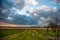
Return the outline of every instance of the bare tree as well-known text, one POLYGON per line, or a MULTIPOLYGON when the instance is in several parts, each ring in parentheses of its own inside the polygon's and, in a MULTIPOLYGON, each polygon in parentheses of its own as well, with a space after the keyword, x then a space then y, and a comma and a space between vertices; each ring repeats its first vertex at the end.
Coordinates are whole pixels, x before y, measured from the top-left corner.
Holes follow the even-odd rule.
MULTIPOLYGON (((47 28, 47 32, 46 30, 47 34, 46 35, 48 35, 49 28, 51 28, 53 32, 57 33, 56 34, 56 38, 55 36, 54 40, 59 40, 59 36, 58 35, 59 31, 59 27, 58 23, 60 20, 60 19, 56 18, 54 18, 54 22, 49 22, 49 24, 47 28)), ((47 37, 48 37, 49 36, 47 36, 47 37)))

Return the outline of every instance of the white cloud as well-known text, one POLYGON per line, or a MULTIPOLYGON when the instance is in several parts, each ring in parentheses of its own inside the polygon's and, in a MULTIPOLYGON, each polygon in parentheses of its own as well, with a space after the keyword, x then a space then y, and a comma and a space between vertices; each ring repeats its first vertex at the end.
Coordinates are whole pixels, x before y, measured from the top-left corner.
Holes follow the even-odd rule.
POLYGON ((58 11, 59 10, 55 7, 51 8, 45 5, 42 5, 42 6, 34 8, 30 8, 30 12, 32 13, 36 13, 39 14, 43 12, 44 11, 49 13, 50 12, 54 12, 54 13, 58 11))
POLYGON ((11 12, 15 13, 12 15, 14 16, 18 15, 16 14, 21 15, 30 16, 30 14, 24 13, 28 10, 25 9, 29 6, 23 6, 25 7, 21 10, 17 9, 14 7, 11 8, 11 12))
POLYGON ((51 10, 48 6, 44 5, 43 4, 40 8, 40 10, 50 11, 51 10))
POLYGON ((38 16, 35 12, 34 15, 34 16, 38 16))
POLYGON ((35 0, 26 0, 26 5, 29 4, 35 5, 34 6, 38 4, 39 3, 35 0))
POLYGON ((12 17, 8 17, 7 19, 12 20, 13 18, 12 17))
POLYGON ((41 13, 43 11, 50 12, 52 9, 45 5, 42 5, 42 6, 34 8, 30 8, 30 12, 32 12, 37 13, 37 12, 41 13))
POLYGON ((45 20, 45 18, 43 17, 41 17, 41 20, 45 20))
POLYGON ((31 7, 30 10, 30 12, 33 12, 34 10, 35 9, 31 7))
POLYGON ((57 12, 59 10, 55 7, 53 8, 52 9, 53 12, 57 12))

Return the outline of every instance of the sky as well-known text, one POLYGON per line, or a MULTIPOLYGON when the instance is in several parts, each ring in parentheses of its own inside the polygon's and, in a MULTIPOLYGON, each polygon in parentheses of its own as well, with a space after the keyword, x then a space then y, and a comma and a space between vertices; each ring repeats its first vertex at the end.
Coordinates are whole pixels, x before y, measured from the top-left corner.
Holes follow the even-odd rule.
POLYGON ((55 18, 58 18, 59 20, 57 21, 59 25, 60 23, 60 4, 60 0, 0 0, 0 22, 3 21, 3 22, 7 22, 16 24, 25 25, 33 25, 46 26, 51 22, 55 22, 55 18))

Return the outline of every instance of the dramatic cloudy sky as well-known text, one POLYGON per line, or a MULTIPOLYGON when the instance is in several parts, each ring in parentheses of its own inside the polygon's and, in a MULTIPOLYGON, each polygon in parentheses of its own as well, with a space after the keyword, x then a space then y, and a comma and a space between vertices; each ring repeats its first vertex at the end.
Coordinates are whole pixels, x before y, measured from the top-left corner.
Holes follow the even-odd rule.
POLYGON ((60 0, 0 0, 0 21, 12 23, 23 25, 36 25, 45 26, 49 24, 49 22, 55 22, 55 18, 59 19, 57 22, 59 23, 57 24, 60 24, 60 0))

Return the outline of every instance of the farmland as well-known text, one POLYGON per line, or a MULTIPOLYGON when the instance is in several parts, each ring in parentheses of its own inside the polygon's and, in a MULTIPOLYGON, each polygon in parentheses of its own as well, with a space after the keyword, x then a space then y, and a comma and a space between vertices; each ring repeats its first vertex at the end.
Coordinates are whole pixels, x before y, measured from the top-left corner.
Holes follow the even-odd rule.
MULTIPOLYGON (((0 29, 0 40, 49 40, 48 36, 49 37, 55 37, 56 35, 56 33, 51 30, 52 29, 48 30, 48 33, 46 35, 46 29, 45 31, 46 27, 45 29, 41 29, 37 30, 33 29, 0 29)), ((60 36, 60 32, 59 30, 59 34, 60 36)))

